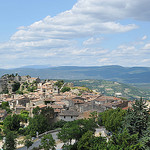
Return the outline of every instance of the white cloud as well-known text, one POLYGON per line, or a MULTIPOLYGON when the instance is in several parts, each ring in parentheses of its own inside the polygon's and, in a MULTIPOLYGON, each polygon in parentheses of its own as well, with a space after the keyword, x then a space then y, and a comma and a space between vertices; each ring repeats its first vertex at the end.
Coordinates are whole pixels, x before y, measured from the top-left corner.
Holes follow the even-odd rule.
POLYGON ((146 34, 145 36, 142 37, 142 40, 146 40, 147 38, 146 34))
MULTIPOLYGON (((124 24, 120 23, 120 20, 131 19, 143 20, 150 21, 150 12, 149 10, 150 4, 148 0, 138 1, 140 0, 133 0, 135 1, 128 0, 124 1, 120 0, 78 0, 78 2, 74 5, 72 9, 61 13, 56 16, 52 17, 48 16, 43 19, 32 24, 28 26, 19 27, 17 32, 13 34, 8 42, 0 44, 0 53, 8 53, 8 52, 16 58, 10 58, 10 60, 16 59, 16 62, 20 61, 20 57, 24 59, 23 63, 28 60, 24 60, 28 58, 32 64, 37 62, 36 59, 40 60, 41 62, 48 61, 45 63, 52 63, 60 65, 63 65, 65 62, 71 64, 79 63, 88 65, 89 64, 93 64, 105 62, 106 63, 119 63, 119 60, 123 64, 125 64, 125 61, 134 59, 141 54, 145 58, 144 52, 148 53, 147 51, 150 47, 149 42, 143 47, 138 47, 132 44, 128 45, 123 45, 111 51, 107 49, 101 48, 100 44, 101 44, 103 39, 101 34, 109 34, 127 32, 134 29, 138 29, 138 26, 134 24, 124 24), (79 43, 83 43, 80 46, 79 43), (83 46, 84 48, 79 47, 83 46)), ((142 39, 143 43, 147 38, 146 34, 142 39)))
POLYGON ((104 58, 97 60, 101 63, 104 62, 108 62, 109 58, 104 58))
POLYGON ((104 38, 96 38, 92 37, 87 40, 83 42, 83 45, 87 46, 85 45, 91 45, 100 44, 103 39, 104 38))
POLYGON ((145 46, 143 48, 143 49, 148 50, 150 49, 150 43, 149 43, 145 44, 145 46))

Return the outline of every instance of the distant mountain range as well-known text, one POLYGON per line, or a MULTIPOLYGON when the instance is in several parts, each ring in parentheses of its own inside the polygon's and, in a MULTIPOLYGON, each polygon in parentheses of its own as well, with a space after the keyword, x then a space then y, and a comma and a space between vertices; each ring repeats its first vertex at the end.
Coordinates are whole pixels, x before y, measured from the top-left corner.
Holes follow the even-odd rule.
POLYGON ((99 79, 115 81, 125 83, 150 83, 150 67, 132 67, 112 66, 96 66, 88 67, 68 66, 53 67, 45 66, 41 66, 43 65, 39 66, 28 66, 20 68, 12 69, 0 69, 0 76, 7 74, 17 73, 20 75, 29 75, 35 77, 39 77, 42 79, 66 79, 71 80, 90 79, 94 79, 101 80, 99 79))

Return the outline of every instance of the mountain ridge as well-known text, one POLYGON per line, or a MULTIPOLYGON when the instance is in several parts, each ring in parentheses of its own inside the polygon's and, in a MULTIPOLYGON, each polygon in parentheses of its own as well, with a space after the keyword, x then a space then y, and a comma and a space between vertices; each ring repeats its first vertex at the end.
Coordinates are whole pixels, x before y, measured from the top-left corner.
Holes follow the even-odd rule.
POLYGON ((72 80, 78 79, 76 80, 83 79, 94 79, 99 80, 101 79, 106 80, 115 81, 123 83, 150 83, 150 67, 123 67, 118 65, 102 66, 61 66, 44 68, 43 69, 41 64, 40 66, 41 68, 40 68, 36 65, 35 64, 36 67, 33 66, 25 68, 24 67, 12 69, 0 69, 0 76, 4 75, 5 74, 13 74, 17 73, 20 75, 28 75, 36 77, 39 77, 43 79, 68 79, 72 80))

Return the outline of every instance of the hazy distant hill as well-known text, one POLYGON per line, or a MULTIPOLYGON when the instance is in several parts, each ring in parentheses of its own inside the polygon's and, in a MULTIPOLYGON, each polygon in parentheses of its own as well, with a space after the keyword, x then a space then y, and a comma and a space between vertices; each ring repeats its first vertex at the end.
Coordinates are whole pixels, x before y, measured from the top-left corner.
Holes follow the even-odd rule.
POLYGON ((112 66, 104 66, 98 67, 100 66, 92 67, 86 67, 68 66, 54 67, 46 68, 42 68, 40 65, 40 70, 37 66, 32 68, 32 65, 30 68, 29 66, 25 68, 9 69, 0 69, 0 76, 4 75, 5 74, 17 73, 20 75, 27 75, 34 76, 32 77, 38 76, 43 79, 70 79, 74 80, 81 79, 100 79, 116 81, 124 83, 150 83, 150 67, 132 67, 112 66))

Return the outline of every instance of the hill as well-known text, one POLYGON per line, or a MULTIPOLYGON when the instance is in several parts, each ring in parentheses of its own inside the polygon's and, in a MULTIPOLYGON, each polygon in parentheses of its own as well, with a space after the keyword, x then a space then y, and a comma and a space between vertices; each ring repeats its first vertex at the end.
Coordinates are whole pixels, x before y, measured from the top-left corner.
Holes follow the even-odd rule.
POLYGON ((67 66, 54 67, 44 68, 40 68, 40 70, 37 66, 36 68, 31 66, 31 68, 29 67, 25 68, 7 69, 0 69, 0 76, 7 74, 17 73, 21 75, 21 76, 25 75, 29 75, 28 74, 35 77, 39 77, 43 79, 67 79, 71 80, 88 79, 94 79, 101 80, 99 79, 115 81, 123 83, 150 83, 150 67, 132 67, 112 66, 103 66, 87 67, 67 66))
POLYGON ((65 80, 65 82, 71 82, 75 85, 73 86, 81 86, 85 87, 83 86, 90 88, 88 89, 96 90, 96 91, 108 96, 118 96, 118 93, 120 97, 124 97, 130 100, 138 99, 142 97, 143 98, 147 100, 150 100, 150 90, 146 90, 125 84, 112 81, 100 80, 65 80))

